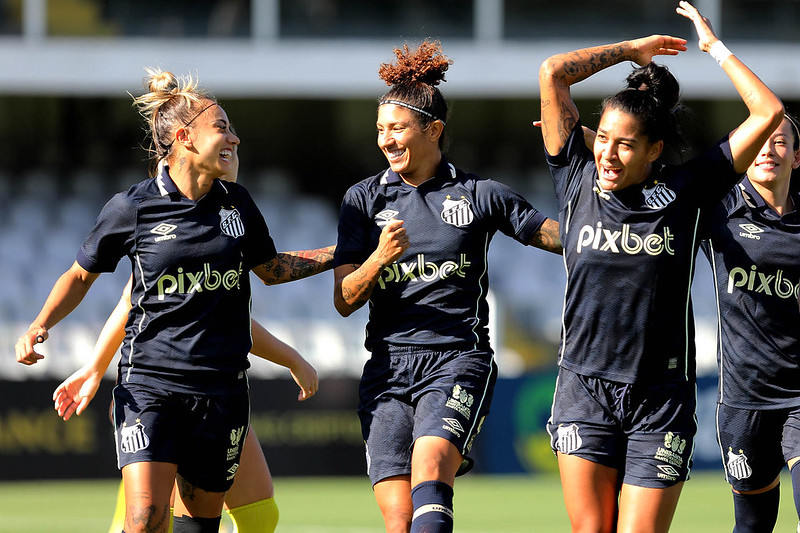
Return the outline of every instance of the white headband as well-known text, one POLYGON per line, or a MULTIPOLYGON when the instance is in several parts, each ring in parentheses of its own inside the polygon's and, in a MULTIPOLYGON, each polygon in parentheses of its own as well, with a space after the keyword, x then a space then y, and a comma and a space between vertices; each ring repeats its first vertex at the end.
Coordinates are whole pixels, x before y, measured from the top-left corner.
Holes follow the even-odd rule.
POLYGON ((434 120, 439 120, 443 125, 447 125, 445 121, 437 117, 431 113, 423 109, 399 100, 387 99, 388 100, 383 100, 379 103, 379 107, 385 104, 390 104, 399 105, 415 111, 420 113, 434 120))

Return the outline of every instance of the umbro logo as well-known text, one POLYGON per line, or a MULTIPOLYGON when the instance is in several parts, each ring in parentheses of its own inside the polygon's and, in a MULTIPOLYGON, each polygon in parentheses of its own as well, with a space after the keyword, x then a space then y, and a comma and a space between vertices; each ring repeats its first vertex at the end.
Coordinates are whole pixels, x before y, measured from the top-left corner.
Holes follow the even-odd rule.
POLYGON ((391 220, 396 218, 399 213, 398 211, 390 209, 386 209, 375 215, 376 225, 380 227, 384 226, 391 220))
POLYGON ((176 235, 171 232, 177 229, 177 225, 162 223, 150 230, 150 232, 159 236, 155 238, 155 242, 158 242, 166 240, 175 239, 176 235))
POLYGON ((761 237, 757 234, 762 233, 764 230, 759 227, 755 224, 751 223, 746 223, 742 224, 739 224, 739 226, 743 231, 738 234, 742 237, 747 238, 755 240, 760 240, 761 237))
POLYGON ((459 437, 464 433, 464 429, 460 422, 456 418, 443 417, 442 419, 445 423, 442 428, 454 434, 459 437))

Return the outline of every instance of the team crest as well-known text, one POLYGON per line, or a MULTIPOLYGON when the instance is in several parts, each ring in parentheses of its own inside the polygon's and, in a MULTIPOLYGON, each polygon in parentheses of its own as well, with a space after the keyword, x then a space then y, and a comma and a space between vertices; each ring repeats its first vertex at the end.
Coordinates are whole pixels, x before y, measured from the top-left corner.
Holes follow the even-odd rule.
POLYGON ((447 223, 459 227, 466 226, 472 222, 474 218, 470 202, 463 196, 457 200, 452 200, 449 194, 443 202, 443 210, 441 214, 442 220, 447 223))
POLYGON ((560 425, 557 430, 556 450, 565 454, 569 454, 579 449, 582 445, 582 439, 579 434, 579 427, 575 424, 571 424, 567 426, 560 425))
POLYGON ((733 453, 732 448, 729 448, 728 454, 727 465, 726 467, 729 475, 739 480, 749 478, 752 474, 752 470, 748 463, 747 458, 741 449, 738 454, 733 453))
POLYGON ((645 187, 643 190, 646 205, 652 209, 659 209, 664 207, 676 199, 676 193, 662 183, 655 181, 652 187, 645 187))
POLYGON ((240 214, 237 209, 233 208, 229 209, 221 208, 219 213, 221 220, 220 227, 223 234, 236 238, 245 234, 244 226, 240 214))
POLYGON ((149 446, 149 437, 145 434, 144 427, 138 418, 135 425, 128 427, 126 423, 120 431, 120 448, 123 453, 135 453, 149 446))

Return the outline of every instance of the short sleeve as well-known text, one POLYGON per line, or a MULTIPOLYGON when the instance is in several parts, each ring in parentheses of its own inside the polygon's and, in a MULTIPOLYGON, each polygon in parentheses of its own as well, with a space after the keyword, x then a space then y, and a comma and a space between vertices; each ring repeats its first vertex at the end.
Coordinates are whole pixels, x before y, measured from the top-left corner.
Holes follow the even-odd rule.
POLYGON ((79 249, 76 260, 81 267, 92 273, 113 272, 122 257, 132 252, 136 213, 136 204, 124 193, 118 193, 107 202, 101 211, 94 226, 79 249))

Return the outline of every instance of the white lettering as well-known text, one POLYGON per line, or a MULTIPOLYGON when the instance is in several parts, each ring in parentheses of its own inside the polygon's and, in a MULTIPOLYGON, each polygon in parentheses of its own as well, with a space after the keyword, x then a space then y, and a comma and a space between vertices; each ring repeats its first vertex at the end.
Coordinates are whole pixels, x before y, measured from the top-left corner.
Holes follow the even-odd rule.
POLYGON ((606 252, 617 253, 623 252, 627 254, 634 255, 642 251, 650 255, 656 256, 665 252, 670 255, 674 255, 672 244, 674 238, 669 228, 664 228, 663 234, 650 234, 642 236, 632 232, 629 224, 622 224, 622 230, 609 230, 602 227, 602 222, 597 222, 596 228, 589 225, 583 226, 579 232, 576 250, 579 254, 586 247, 606 252))
POLYGON ((785 278, 781 268, 774 274, 768 274, 763 272, 759 272, 756 265, 751 265, 749 272, 741 267, 735 267, 731 269, 728 276, 727 293, 733 293, 734 288, 744 288, 744 290, 760 293, 770 296, 775 295, 783 299, 790 298, 797 298, 800 293, 800 282, 794 284, 789 280, 785 278))
POLYGON ((223 273, 211 269, 209 264, 205 263, 202 271, 194 272, 185 272, 181 266, 177 270, 177 277, 172 275, 163 275, 156 282, 158 299, 163 301, 167 294, 187 294, 195 292, 202 292, 204 288, 210 291, 218 289, 221 285, 228 290, 239 287, 241 272, 241 263, 238 270, 231 269, 223 273))

